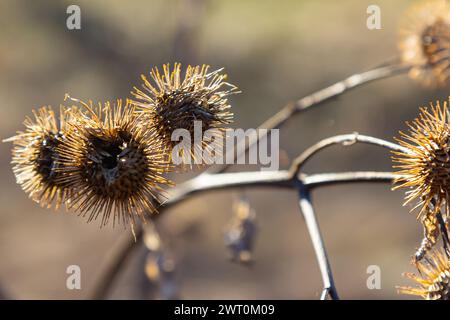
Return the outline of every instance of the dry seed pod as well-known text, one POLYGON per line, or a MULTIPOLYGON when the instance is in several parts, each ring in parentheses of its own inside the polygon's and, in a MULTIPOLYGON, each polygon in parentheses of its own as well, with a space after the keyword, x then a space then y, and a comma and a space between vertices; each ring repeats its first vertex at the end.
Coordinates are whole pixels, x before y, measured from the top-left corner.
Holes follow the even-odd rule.
POLYGON ((226 97, 239 91, 236 87, 224 81, 227 75, 219 73, 223 70, 221 69, 208 73, 209 66, 188 66, 183 79, 180 63, 175 63, 172 71, 169 64, 163 65, 163 74, 159 72, 158 68, 153 68, 150 74, 150 80, 143 74, 143 91, 135 87, 132 94, 136 99, 135 103, 147 116, 154 127, 159 137, 167 148, 167 153, 171 155, 174 148, 180 142, 172 140, 172 133, 177 129, 185 129, 190 133, 191 143, 189 150, 190 155, 182 154, 184 165, 186 160, 200 164, 204 160, 202 150, 221 150, 222 139, 215 139, 211 142, 207 142, 202 139, 200 143, 194 143, 194 121, 199 121, 199 128, 204 132, 208 130, 214 130, 214 136, 223 137, 223 126, 231 123, 233 115, 230 111, 230 106, 226 97))
POLYGON ((67 109, 61 105, 60 110, 60 120, 58 125, 57 117, 51 107, 43 107, 35 111, 33 109, 34 119, 28 118, 24 121, 25 131, 19 131, 16 136, 4 140, 4 142, 13 142, 14 146, 12 151, 13 159, 12 158, 13 169, 17 182, 28 195, 32 199, 40 204, 41 206, 50 208, 54 204, 57 209, 65 200, 71 196, 71 191, 58 182, 62 175, 60 165, 58 162, 60 157, 57 148, 65 138, 67 127, 67 122, 79 115, 75 108, 67 109))
POLYGON ((408 148, 411 152, 394 152, 394 168, 399 168, 398 175, 395 181, 396 185, 392 189, 407 188, 405 205, 417 199, 417 203, 413 209, 420 208, 418 218, 422 221, 435 221, 438 214, 442 214, 445 220, 447 219, 449 208, 450 172, 450 138, 449 118, 447 101, 441 105, 438 101, 436 105, 430 104, 430 108, 422 108, 418 118, 411 123, 407 123, 409 130, 408 134, 400 132, 400 139, 396 139, 400 145, 408 148))
POLYGON ((123 107, 121 99, 112 104, 108 102, 99 104, 95 109, 91 103, 79 102, 87 110, 81 118, 71 124, 71 129, 65 140, 57 149, 60 155, 60 162, 65 174, 60 181, 65 187, 77 190, 77 194, 71 199, 70 208, 74 208, 79 211, 82 216, 88 215, 88 221, 96 219, 102 214, 101 225, 106 225, 112 214, 113 218, 113 224, 122 222, 133 226, 135 217, 145 220, 146 215, 155 213, 158 200, 163 193, 162 186, 172 184, 164 176, 169 167, 160 142, 155 136, 154 132, 146 130, 140 122, 139 116, 135 112, 134 107, 128 100, 123 107))
POLYGON ((424 84, 430 86, 441 86, 449 84, 450 70, 450 4, 444 0, 435 0, 420 3, 413 6, 406 14, 401 24, 399 45, 402 61, 406 64, 412 66, 410 72, 410 76, 424 84))

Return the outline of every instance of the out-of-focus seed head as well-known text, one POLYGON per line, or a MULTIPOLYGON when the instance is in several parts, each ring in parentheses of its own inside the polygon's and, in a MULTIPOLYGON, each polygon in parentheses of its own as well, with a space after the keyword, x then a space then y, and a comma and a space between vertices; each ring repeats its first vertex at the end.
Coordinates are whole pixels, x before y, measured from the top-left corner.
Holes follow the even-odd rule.
POLYGON ((153 131, 145 129, 136 113, 133 105, 128 100, 123 108, 121 99, 114 104, 108 103, 100 104, 95 108, 89 103, 80 102, 87 111, 78 121, 71 123, 71 130, 64 142, 57 149, 60 155, 60 162, 64 170, 64 175, 60 181, 64 186, 77 190, 76 194, 71 200, 70 206, 79 211, 82 216, 88 215, 88 221, 96 219, 102 214, 101 225, 106 225, 112 214, 114 223, 121 223, 134 225, 135 216, 145 220, 146 215, 156 212, 156 205, 163 192, 162 186, 171 184, 163 175, 168 171, 169 167, 160 142, 153 131))
POLYGON ((59 161, 60 156, 57 148, 65 138, 67 126, 67 122, 78 114, 76 110, 61 106, 60 111, 60 119, 59 124, 55 113, 51 107, 42 107, 36 111, 33 110, 34 119, 27 117, 24 123, 26 128, 25 131, 19 131, 16 136, 4 140, 4 142, 13 142, 12 157, 13 169, 17 182, 28 195, 32 199, 40 204, 41 206, 50 208, 54 205, 56 209, 69 197, 71 192, 60 183, 58 181, 62 174, 59 170, 60 166, 59 161))
POLYGON ((397 287, 399 293, 401 294, 414 295, 419 296, 427 300, 450 300, 450 261, 448 255, 442 250, 431 250, 425 258, 416 264, 420 276, 412 273, 405 273, 404 276, 414 281, 418 284, 418 287, 409 287, 401 286, 397 287))
POLYGON ((244 264, 250 264, 252 260, 254 244, 257 232, 256 217, 256 213, 245 196, 241 196, 240 198, 235 200, 233 204, 233 215, 231 220, 227 225, 224 238, 226 246, 229 248, 232 260, 244 264))
POLYGON ((410 72, 410 76, 415 79, 428 86, 439 86, 448 85, 450 80, 450 5, 446 0, 433 0, 419 3, 415 5, 406 13, 400 28, 400 37, 399 44, 402 61, 406 64, 412 66, 410 72))
MULTIPOLYGON (((238 93, 237 87, 226 82, 226 75, 221 73, 222 69, 208 73, 209 66, 188 66, 183 79, 180 64, 176 62, 172 71, 169 64, 163 65, 163 74, 159 72, 158 68, 153 68, 150 74, 150 80, 143 74, 143 91, 135 87, 132 95, 138 100, 134 102, 148 117, 156 129, 157 134, 171 155, 173 148, 180 142, 172 140, 172 134, 175 129, 184 129, 188 131, 193 142, 194 138, 194 121, 201 121, 202 132, 210 129, 215 130, 217 136, 223 136, 223 126, 231 123, 233 117, 227 98, 230 94, 238 93)), ((191 145, 190 155, 194 161, 199 153, 195 153, 196 149, 208 148, 209 144, 203 141, 191 145)), ((221 145, 222 141, 214 138, 214 143, 221 145)))

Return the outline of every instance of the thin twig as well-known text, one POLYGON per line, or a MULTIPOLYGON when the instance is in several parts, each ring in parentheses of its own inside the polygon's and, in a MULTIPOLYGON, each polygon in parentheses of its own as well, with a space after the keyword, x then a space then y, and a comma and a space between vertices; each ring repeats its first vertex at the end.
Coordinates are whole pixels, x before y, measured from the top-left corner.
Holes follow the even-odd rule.
POLYGON ((302 176, 302 180, 305 186, 306 186, 310 189, 325 186, 348 183, 356 183, 361 182, 366 183, 371 182, 392 183, 395 179, 403 176, 390 172, 358 171, 356 172, 326 173, 315 174, 302 176))
MULTIPOLYGON (((176 204, 188 196, 200 192, 212 191, 220 189, 225 189, 251 186, 266 187, 296 188, 295 184, 298 179, 298 175, 303 164, 313 155, 319 151, 336 144, 352 145, 356 143, 365 143, 383 147, 395 151, 410 152, 409 149, 388 141, 369 136, 354 133, 352 134, 334 136, 323 140, 310 147, 294 160, 289 170, 227 173, 202 175, 197 176, 177 186, 169 191, 166 199, 161 198, 162 209, 166 209, 172 205, 176 204)), ((351 172, 308 175, 302 175, 302 179, 309 188, 330 184, 367 181, 376 182, 391 182, 394 178, 394 174, 387 172, 351 172)), ((159 214, 154 217, 157 218, 161 216, 163 210, 160 210, 159 214)))
POLYGON ((290 170, 293 175, 297 175, 301 170, 304 164, 315 154, 323 149, 336 144, 341 144, 345 146, 352 145, 356 143, 361 143, 370 144, 386 148, 394 151, 398 151, 406 153, 411 152, 406 148, 401 146, 384 140, 365 135, 361 135, 357 133, 347 134, 335 136, 328 138, 322 140, 307 149, 299 156, 294 160, 290 170))
MULTIPOLYGON (((299 183, 298 185, 299 199, 299 205, 302 213, 305 220, 306 226, 310 236, 321 273, 324 291, 326 291, 333 300, 338 300, 339 298, 334 282, 330 265, 325 248, 325 246, 320 231, 315 213, 311 202, 309 189, 306 188, 303 184, 299 183)), ((321 299, 325 299, 328 294, 322 294, 321 299)))
MULTIPOLYGON (((287 104, 275 114, 260 125, 257 129, 269 129, 258 135, 249 137, 249 141, 244 150, 235 155, 235 150, 227 150, 227 157, 233 157, 237 159, 258 143, 258 141, 263 139, 270 134, 271 129, 279 128, 290 118, 296 114, 322 104, 333 98, 335 98, 348 91, 373 81, 382 79, 408 72, 411 67, 395 63, 387 63, 387 64, 365 72, 355 74, 345 79, 293 102, 287 104)), ((231 164, 224 164, 211 167, 202 174, 210 174, 224 172, 231 164)))
MULTIPOLYGON (((167 200, 163 200, 161 201, 163 208, 168 209, 166 208, 179 202, 188 196, 198 192, 203 192, 240 187, 249 187, 254 186, 263 187, 267 186, 271 187, 292 188, 294 184, 293 183, 292 177, 288 171, 284 170, 278 171, 262 171, 246 172, 226 173, 210 175, 200 175, 192 179, 180 184, 176 187, 168 191, 167 200)), ((158 215, 161 215, 161 211, 158 215)))

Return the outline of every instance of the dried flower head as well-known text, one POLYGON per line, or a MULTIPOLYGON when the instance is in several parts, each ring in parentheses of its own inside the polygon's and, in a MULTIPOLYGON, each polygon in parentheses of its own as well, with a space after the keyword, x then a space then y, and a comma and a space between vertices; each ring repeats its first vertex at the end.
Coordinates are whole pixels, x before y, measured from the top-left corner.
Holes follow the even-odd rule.
MULTIPOLYGON (((201 121, 202 132, 211 129, 216 130, 217 136, 223 136, 223 130, 222 126, 231 123, 233 115, 230 111, 230 106, 226 97, 238 92, 236 87, 224 81, 227 75, 219 73, 223 70, 221 69, 208 73, 209 66, 188 66, 182 80, 181 65, 176 62, 172 71, 169 64, 163 65, 163 74, 159 72, 158 68, 152 68, 150 81, 145 75, 141 76, 143 80, 143 91, 134 87, 132 94, 137 100, 135 104, 148 116, 156 129, 159 137, 167 148, 170 155, 178 141, 172 141, 172 134, 175 129, 184 129, 188 131, 192 140, 194 140, 194 121, 201 121)), ((203 140, 198 143, 192 143, 189 156, 194 160, 199 157, 195 150, 202 150, 212 146, 203 140)), ((214 143, 221 143, 220 139, 215 139, 214 143)))
POLYGON ((121 99, 112 105, 108 102, 100 104, 94 109, 92 102, 88 104, 80 102, 88 111, 75 122, 71 123, 71 129, 64 142, 57 149, 60 155, 60 162, 63 169, 64 175, 60 182, 69 188, 77 190, 77 194, 72 198, 69 207, 78 210, 83 217, 89 214, 88 221, 95 219, 102 213, 101 225, 106 225, 113 214, 113 225, 117 222, 130 223, 133 227, 135 215, 144 220, 146 214, 154 213, 156 209, 154 204, 163 191, 161 186, 171 184, 163 175, 168 169, 168 164, 163 153, 161 144, 153 132, 144 129, 130 101, 123 107, 121 99))
POLYGON ((33 109, 34 120, 28 117, 24 120, 25 131, 19 131, 16 136, 4 140, 4 142, 13 142, 12 159, 13 169, 17 182, 28 195, 32 199, 41 205, 50 208, 54 203, 56 209, 70 194, 69 190, 57 181, 62 176, 58 169, 59 154, 57 148, 61 143, 65 136, 68 120, 76 115, 76 111, 61 106, 60 111, 60 122, 58 123, 54 112, 51 107, 43 107, 35 111, 33 109))
POLYGON ((411 77, 420 81, 426 85, 431 85, 436 86, 448 84, 450 75, 450 5, 444 0, 435 0, 417 4, 412 7, 406 14, 400 29, 400 40, 399 44, 401 52, 402 61, 408 65, 412 66, 410 73, 411 77))
POLYGON ((405 287, 403 286, 397 287, 399 293, 401 294, 416 295, 428 300, 446 300, 450 299, 450 261, 448 255, 442 250, 434 250, 429 252, 426 258, 417 263, 417 268, 420 274, 420 276, 410 273, 405 273, 404 276, 416 282, 420 287, 405 287))
MULTIPOLYGON (((441 105, 438 101, 434 107, 432 103, 429 108, 421 108, 420 116, 411 123, 407 123, 409 130, 409 135, 400 131, 401 139, 396 139, 400 144, 410 150, 410 152, 394 152, 394 168, 399 168, 398 175, 395 181, 397 185, 392 189, 407 188, 405 205, 414 200, 419 200, 415 208, 421 208, 418 217, 423 223, 436 221, 437 218, 447 219, 449 213, 450 167, 450 132, 447 102, 441 105)), ((428 236, 433 237, 434 228, 428 227, 428 236)))

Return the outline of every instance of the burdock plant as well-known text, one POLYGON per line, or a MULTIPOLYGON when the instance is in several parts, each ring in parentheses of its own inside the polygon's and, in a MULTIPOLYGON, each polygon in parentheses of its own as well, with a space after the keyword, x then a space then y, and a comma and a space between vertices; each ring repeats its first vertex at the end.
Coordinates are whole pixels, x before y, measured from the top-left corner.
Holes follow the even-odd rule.
MULTIPOLYGON (((173 149, 179 142, 172 139, 172 133, 177 129, 187 130, 191 137, 195 137, 194 126, 194 121, 200 121, 202 131, 215 130, 218 136, 223 136, 224 127, 232 122, 233 117, 227 96, 238 92, 237 87, 225 81, 228 75, 221 73, 222 69, 210 72, 207 65, 187 67, 183 76, 180 63, 175 63, 172 71, 169 64, 164 64, 162 74, 156 67, 151 70, 149 80, 145 75, 141 76, 143 81, 142 90, 135 87, 132 94, 136 99, 135 103, 147 117, 156 131, 158 136, 162 141, 168 155, 172 154, 173 149)), ((198 154, 203 155, 202 150, 211 146, 202 139, 197 143, 192 143, 190 150, 190 155, 182 155, 184 158, 188 156, 197 163, 201 163, 203 159, 199 158, 198 154)), ((220 139, 215 139, 214 143, 222 144, 220 139)))
MULTIPOLYGON (((155 66, 148 77, 143 75, 142 89, 134 88, 132 93, 134 101, 98 104, 86 103, 76 100, 78 105, 62 112, 61 125, 57 126, 55 115, 45 108, 36 115, 36 121, 26 121, 27 130, 10 139, 14 142, 13 161, 17 182, 37 201, 47 205, 57 198, 57 204, 64 202, 90 221, 101 216, 101 225, 107 224, 112 218, 113 222, 135 225, 135 219, 145 220, 148 215, 155 219, 161 215, 152 215, 180 202, 195 193, 237 187, 265 186, 293 189, 298 195, 298 204, 305 221, 318 262, 323 284, 321 298, 339 298, 311 198, 311 191, 322 186, 353 182, 394 182, 394 189, 406 189, 406 204, 413 204, 424 231, 424 238, 415 256, 415 262, 421 276, 407 275, 420 284, 420 288, 400 287, 399 292, 418 295, 428 299, 449 299, 448 221, 450 214, 450 122, 447 102, 431 104, 428 108, 422 108, 417 119, 408 124, 409 132, 400 134, 397 144, 357 133, 339 135, 322 140, 308 148, 295 159, 288 170, 223 173, 230 164, 218 165, 168 191, 168 200, 157 210, 169 180, 165 176, 171 169, 172 152, 178 143, 171 138, 176 129, 182 129, 195 136, 195 121, 201 121, 202 131, 213 129, 222 133, 233 119, 228 100, 230 95, 238 92, 236 87, 228 83, 221 69, 210 72, 207 66, 188 66, 183 75, 180 63, 171 68, 168 63, 162 67, 162 74, 155 66), (397 172, 356 171, 312 174, 304 173, 304 164, 324 149, 337 144, 348 146, 363 143, 387 148, 394 152, 393 159, 397 172), (437 248, 439 236, 443 239, 444 250, 437 248)), ((450 50, 450 6, 444 1, 430 1, 412 8, 402 26, 400 43, 401 57, 371 70, 356 74, 296 101, 291 102, 258 127, 266 129, 279 128, 292 117, 366 83, 406 72, 424 84, 444 85, 449 83, 450 50)), ((253 242, 253 214, 247 214, 251 206, 243 206, 246 213, 232 227, 231 247, 247 261, 253 242)), ((112 263, 107 265, 94 292, 93 298, 104 298, 113 279, 136 242, 128 239, 112 263)), ((250 139, 246 150, 226 150, 238 158, 270 133, 266 133, 250 139)), ((209 146, 203 140, 187 151, 194 161, 198 150, 209 146)), ((146 228, 136 228, 136 239, 141 239, 146 228)))
POLYGON ((422 108, 418 118, 407 124, 409 128, 409 133, 400 132, 399 144, 407 148, 407 152, 394 151, 394 168, 401 169, 397 172, 396 185, 392 189, 407 188, 405 205, 416 200, 414 208, 419 208, 418 218, 423 223, 428 247, 435 242, 438 224, 443 231, 444 241, 448 242, 447 230, 444 221, 448 218, 450 209, 449 197, 450 179, 450 132, 448 106, 446 101, 441 104, 438 100, 435 105, 431 104, 429 108, 422 108))
POLYGON ((60 170, 60 154, 57 149, 65 138, 67 131, 67 123, 71 121, 76 114, 75 109, 67 109, 61 105, 59 121, 57 116, 51 107, 42 107, 36 111, 33 111, 34 119, 27 117, 24 123, 26 128, 25 131, 20 131, 14 136, 3 141, 6 142, 13 142, 12 157, 13 169, 17 182, 28 195, 32 199, 41 205, 50 208, 53 204, 57 209, 65 200, 70 199, 72 194, 71 190, 66 188, 60 181, 63 174, 60 170))

